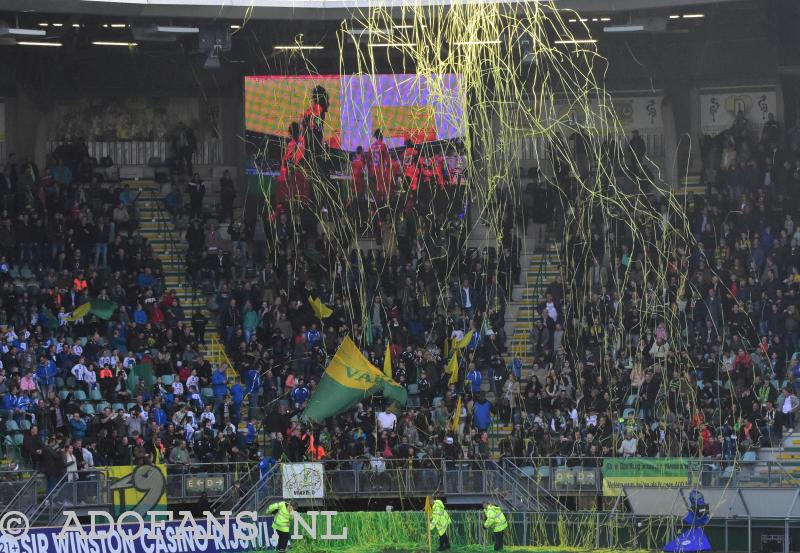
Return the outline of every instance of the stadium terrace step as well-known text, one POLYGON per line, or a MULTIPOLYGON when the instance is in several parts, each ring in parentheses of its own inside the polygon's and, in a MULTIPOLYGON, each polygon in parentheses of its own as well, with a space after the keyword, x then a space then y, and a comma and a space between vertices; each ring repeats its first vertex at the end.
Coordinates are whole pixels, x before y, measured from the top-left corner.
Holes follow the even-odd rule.
MULTIPOLYGON (((217 367, 222 359, 227 360, 218 332, 214 317, 207 312, 205 296, 189 288, 183 279, 185 273, 182 261, 186 246, 182 241, 182 235, 176 228, 172 221, 163 216, 155 222, 145 220, 140 223, 140 232, 153 246, 154 253, 158 256, 166 270, 164 280, 167 289, 175 290, 188 319, 197 311, 205 313, 209 320, 206 330, 207 343, 199 348, 200 353, 212 361, 212 366, 217 367), (179 259, 174 258, 175 253, 179 259)), ((137 199, 137 207, 140 213, 144 210, 149 213, 161 212, 155 209, 152 202, 163 202, 159 187, 135 182, 132 187, 137 186, 141 188, 142 192, 137 199)), ((229 379, 239 376, 230 363, 226 361, 228 365, 227 375, 229 379)), ((246 412, 247 398, 242 407, 242 412, 246 412)))
POLYGON ((777 457, 778 460, 795 460, 800 461, 800 452, 794 453, 789 453, 783 452, 785 453, 778 453, 776 457, 777 457))

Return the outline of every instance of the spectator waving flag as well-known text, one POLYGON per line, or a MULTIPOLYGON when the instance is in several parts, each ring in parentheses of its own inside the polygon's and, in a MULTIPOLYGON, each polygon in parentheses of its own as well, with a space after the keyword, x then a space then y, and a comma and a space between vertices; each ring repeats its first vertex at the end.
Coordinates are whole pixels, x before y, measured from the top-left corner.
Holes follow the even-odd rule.
POLYGON ((66 320, 72 322, 80 320, 88 314, 91 306, 90 302, 86 302, 75 309, 72 314, 66 318, 66 320))
POLYGON ((320 298, 313 298, 312 296, 308 296, 308 301, 314 312, 317 317, 321 320, 328 318, 332 313, 333 311, 323 303, 320 298))
POLYGON ((67 317, 67 321, 76 321, 83 318, 90 313, 95 315, 99 318, 106 320, 110 319, 117 308, 117 303, 112 301, 96 298, 91 298, 90 300, 79 306, 74 310, 71 316, 67 317))
POLYGON ((315 392, 311 398, 305 410, 305 415, 308 419, 319 422, 353 407, 366 397, 382 392, 385 397, 404 405, 408 399, 406 389, 388 378, 383 372, 368 361, 350 338, 346 337, 326 369, 315 392))

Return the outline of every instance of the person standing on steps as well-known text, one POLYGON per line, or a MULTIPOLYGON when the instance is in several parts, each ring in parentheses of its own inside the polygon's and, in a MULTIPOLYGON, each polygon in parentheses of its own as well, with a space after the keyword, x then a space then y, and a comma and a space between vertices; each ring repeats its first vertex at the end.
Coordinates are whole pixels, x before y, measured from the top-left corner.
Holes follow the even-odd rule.
POLYGON ((439 546, 437 551, 444 551, 450 549, 450 544, 448 530, 451 523, 451 519, 445 508, 444 503, 438 499, 432 503, 432 512, 430 522, 431 529, 436 531, 439 538, 439 546))
POLYGON ((508 525, 506 518, 499 506, 488 503, 484 503, 484 513, 485 517, 484 528, 488 529, 493 532, 494 550, 499 551, 503 550, 504 532, 508 525))
POLYGON ((193 314, 191 322, 193 331, 195 336, 196 343, 205 345, 205 331, 208 323, 208 319, 202 311, 198 310, 193 314))
POLYGON ((290 531, 292 520, 292 514, 295 509, 293 502, 289 501, 282 501, 271 504, 267 509, 267 514, 274 514, 272 526, 278 535, 277 551, 282 553, 286 551, 290 536, 290 531))

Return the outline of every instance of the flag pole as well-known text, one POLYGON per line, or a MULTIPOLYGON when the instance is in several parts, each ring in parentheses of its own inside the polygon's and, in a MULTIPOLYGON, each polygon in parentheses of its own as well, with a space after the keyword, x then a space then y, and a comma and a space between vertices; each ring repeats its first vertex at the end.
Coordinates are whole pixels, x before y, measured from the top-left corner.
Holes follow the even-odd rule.
POLYGON ((427 524, 426 523, 427 530, 428 552, 431 553, 432 549, 431 526, 431 507, 430 496, 426 496, 425 510, 426 514, 427 524))

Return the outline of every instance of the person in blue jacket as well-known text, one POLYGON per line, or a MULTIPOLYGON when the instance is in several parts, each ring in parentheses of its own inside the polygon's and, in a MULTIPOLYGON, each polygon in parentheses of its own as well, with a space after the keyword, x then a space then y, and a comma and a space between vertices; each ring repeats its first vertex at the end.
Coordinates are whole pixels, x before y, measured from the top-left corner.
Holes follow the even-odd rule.
POLYGON ((222 420, 222 410, 226 396, 229 392, 227 384, 227 375, 223 367, 219 366, 212 376, 211 382, 214 396, 214 410, 218 420, 222 420))
POLYGON ((36 368, 36 376, 40 385, 43 398, 48 398, 51 392, 55 391, 55 380, 58 373, 58 369, 53 361, 48 359, 45 355, 41 355, 36 368))
POLYGON ((69 418, 69 426, 71 435, 73 440, 76 440, 85 438, 87 429, 87 425, 85 421, 81 418, 80 413, 76 412, 70 420, 69 418))
POLYGON ((470 384, 470 391, 474 394, 479 394, 481 390, 482 378, 481 371, 477 370, 474 363, 470 363, 470 370, 467 375, 466 379, 470 384))
POLYGON ((3 396, 1 405, 2 409, 0 412, 3 418, 9 419, 13 418, 17 421, 18 416, 19 390, 15 387, 3 396))
POLYGON ((482 432, 488 430, 490 425, 491 409, 492 407, 490 402, 481 394, 475 403, 473 409, 473 419, 475 428, 482 432))
POLYGON ((150 413, 150 419, 154 422, 161 428, 165 426, 168 420, 167 414, 161 407, 160 400, 156 399, 155 404, 150 413))
POLYGON ((697 490, 692 490, 689 494, 689 509, 682 522, 688 528, 676 538, 664 546, 663 551, 670 553, 685 553, 705 551, 710 551, 712 548, 709 541, 702 528, 710 522, 710 510, 708 505, 704 500, 703 494, 697 490))
POLYGON ((236 377, 234 384, 230 387, 230 392, 232 400, 232 408, 231 417, 234 424, 238 424, 241 419, 241 406, 245 396, 245 390, 240 381, 239 377, 236 377))
POLYGON ((298 381, 298 386, 291 392, 291 396, 296 408, 302 408, 305 404, 309 398, 310 392, 308 388, 305 383, 304 378, 300 377, 298 381))

